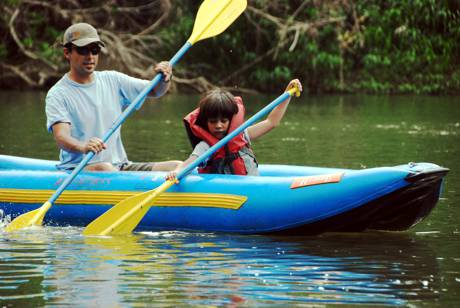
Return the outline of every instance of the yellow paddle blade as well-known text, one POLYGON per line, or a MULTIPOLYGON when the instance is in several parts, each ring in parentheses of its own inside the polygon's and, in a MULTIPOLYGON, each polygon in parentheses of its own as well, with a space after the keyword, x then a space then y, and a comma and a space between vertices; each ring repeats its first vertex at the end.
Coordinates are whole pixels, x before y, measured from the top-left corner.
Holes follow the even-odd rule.
POLYGON ((153 202, 159 195, 173 185, 174 181, 166 181, 156 189, 132 196, 121 201, 103 214, 88 225, 83 232, 84 235, 112 235, 129 234, 138 224, 150 208, 149 204, 153 202))
POLYGON ((188 42, 192 44, 200 40, 215 36, 221 33, 230 26, 235 19, 246 9, 247 4, 247 0, 205 0, 201 5, 198 11, 193 30, 188 42))
POLYGON ((15 218, 5 229, 5 231, 10 232, 18 230, 26 227, 33 226, 41 225, 47 210, 51 207, 51 203, 47 201, 41 207, 37 209, 23 214, 15 218))

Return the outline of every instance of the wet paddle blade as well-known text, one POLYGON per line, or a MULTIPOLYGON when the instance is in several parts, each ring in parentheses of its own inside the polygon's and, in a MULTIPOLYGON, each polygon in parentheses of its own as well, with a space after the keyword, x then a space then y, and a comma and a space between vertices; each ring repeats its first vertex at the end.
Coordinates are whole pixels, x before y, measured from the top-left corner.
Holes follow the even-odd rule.
POLYGON ((6 226, 5 231, 12 232, 26 227, 33 226, 41 225, 47 210, 51 207, 51 203, 47 201, 41 207, 37 209, 23 214, 17 217, 10 223, 6 226))
POLYGON ((247 4, 247 0, 205 0, 201 5, 198 11, 192 34, 188 40, 192 45, 200 40, 215 36, 221 33, 230 26, 233 22, 246 8, 247 4))
MULTIPOLYGON (((151 190, 143 193, 134 195, 123 200, 118 203, 98 218, 89 224, 83 231, 83 235, 106 235, 105 230, 108 229, 126 213, 134 207, 142 202, 146 198, 151 194, 151 190)), ((141 208, 134 214, 132 218, 137 220, 139 218, 138 223, 143 216, 139 217, 136 213, 141 213, 145 214, 150 207, 146 206, 141 208)), ((137 226, 133 220, 130 225, 137 226)), ((113 233, 116 230, 112 230, 113 233)))
POLYGON ((115 235, 128 234, 135 229, 138 224, 149 210, 150 206, 160 194, 174 184, 174 182, 166 181, 156 189, 132 196, 121 201, 88 225, 83 232, 84 235, 115 235))

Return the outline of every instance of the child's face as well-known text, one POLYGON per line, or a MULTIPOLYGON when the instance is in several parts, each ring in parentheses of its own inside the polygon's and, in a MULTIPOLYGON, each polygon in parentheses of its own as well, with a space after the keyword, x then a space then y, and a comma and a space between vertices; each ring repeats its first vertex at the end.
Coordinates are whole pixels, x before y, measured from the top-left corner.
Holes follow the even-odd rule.
POLYGON ((217 117, 219 118, 209 118, 207 122, 208 130, 212 135, 218 139, 221 139, 226 136, 229 127, 230 121, 231 120, 227 118, 223 118, 217 117))

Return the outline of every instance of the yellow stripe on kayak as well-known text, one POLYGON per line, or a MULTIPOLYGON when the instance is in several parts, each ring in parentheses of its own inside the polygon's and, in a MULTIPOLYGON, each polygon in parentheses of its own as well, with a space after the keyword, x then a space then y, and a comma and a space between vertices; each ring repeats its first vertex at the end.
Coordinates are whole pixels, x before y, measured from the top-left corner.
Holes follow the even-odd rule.
MULTIPOLYGON (((177 193, 172 192, 168 193, 164 193, 155 200, 148 206, 181 207, 209 207, 230 209, 237 210, 245 203, 248 197, 244 196, 225 194, 201 193, 177 193)), ((115 204, 140 192, 136 191, 105 191, 72 190, 64 191, 56 201, 56 204, 66 205, 67 204, 115 204)), ((8 189, 0 189, 0 202, 25 203, 44 203, 55 190, 8 189)))

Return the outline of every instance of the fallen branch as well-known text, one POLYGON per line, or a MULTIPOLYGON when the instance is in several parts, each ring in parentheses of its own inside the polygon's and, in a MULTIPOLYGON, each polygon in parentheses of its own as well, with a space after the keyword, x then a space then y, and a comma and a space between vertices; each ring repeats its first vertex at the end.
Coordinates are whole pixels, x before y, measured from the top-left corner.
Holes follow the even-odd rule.
POLYGON ((19 67, 12 65, 10 65, 3 63, 0 62, 0 65, 4 68, 9 70, 21 79, 26 82, 26 84, 34 88, 39 86, 39 83, 30 78, 28 74, 22 71, 19 67))
POLYGON ((8 24, 9 26, 10 33, 15 42, 21 51, 28 57, 34 60, 38 60, 44 63, 49 66, 52 70, 56 70, 58 69, 57 65, 56 65, 41 57, 37 56, 34 52, 30 51, 27 49, 25 47, 22 43, 17 34, 14 26, 14 22, 17 17, 19 14, 19 9, 16 9, 13 13, 8 24))

